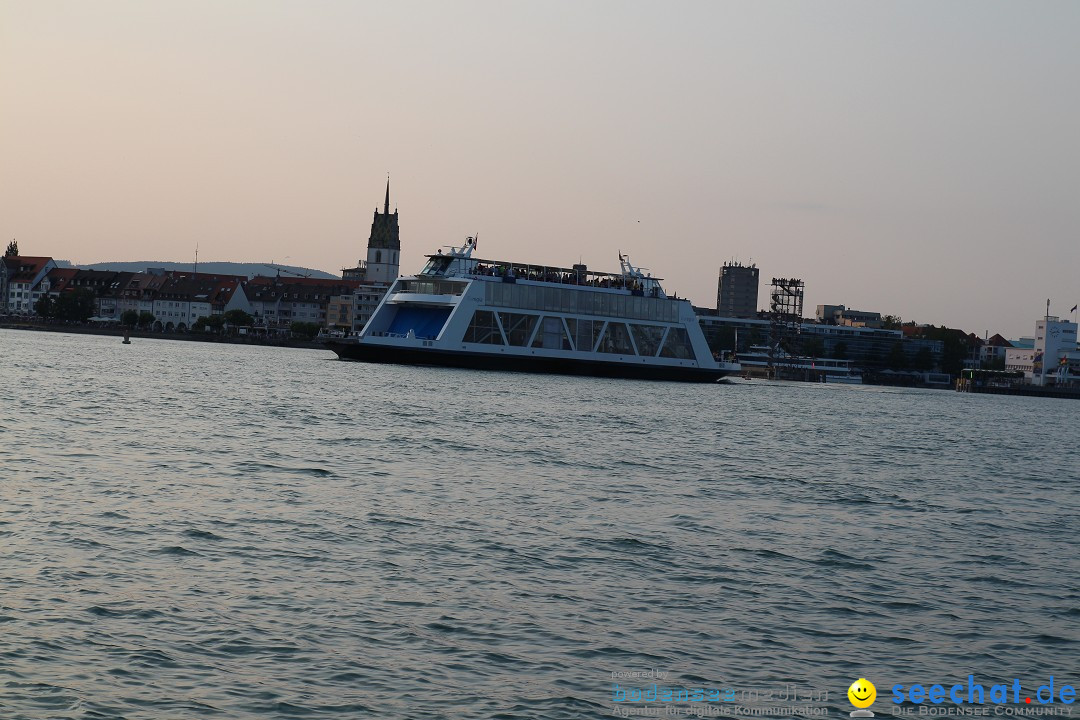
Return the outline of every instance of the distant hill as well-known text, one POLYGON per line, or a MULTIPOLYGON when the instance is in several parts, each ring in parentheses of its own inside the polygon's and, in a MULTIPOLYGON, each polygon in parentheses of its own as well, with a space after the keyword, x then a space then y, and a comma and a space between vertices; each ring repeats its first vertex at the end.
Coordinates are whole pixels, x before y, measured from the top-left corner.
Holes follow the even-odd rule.
MULTIPOLYGON (((276 270, 267 264, 259 263, 219 262, 200 262, 197 269, 201 273, 248 276, 249 278, 257 275, 272 276, 276 274, 276 270)), ((143 272, 148 268, 161 268, 178 271, 190 271, 194 268, 190 262, 185 263, 164 261, 126 261, 122 262, 105 262, 77 266, 84 269, 135 272, 143 272)), ((323 271, 295 266, 277 264, 274 266, 282 269, 282 275, 292 277, 300 275, 323 279, 339 279, 340 275, 331 274, 323 271)))

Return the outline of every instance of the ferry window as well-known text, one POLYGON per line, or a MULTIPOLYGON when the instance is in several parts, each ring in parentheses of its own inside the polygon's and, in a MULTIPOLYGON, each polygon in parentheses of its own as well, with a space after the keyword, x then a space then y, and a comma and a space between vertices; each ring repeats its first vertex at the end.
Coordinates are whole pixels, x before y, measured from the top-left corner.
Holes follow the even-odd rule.
POLYGON ((578 342, 577 329, 580 321, 575 318, 566 318, 565 321, 569 332, 569 336, 572 340, 575 349, 580 349, 580 343, 578 342))
POLYGON ((674 327, 669 330, 668 335, 660 354, 661 357, 682 359, 693 359, 693 350, 690 344, 689 338, 685 328, 679 327, 674 327))
POLYGON ((576 292, 569 290, 559 290, 560 302, 560 310, 565 313, 569 313, 574 312, 574 303, 576 292))
POLYGON ((464 335, 464 342, 504 345, 504 343, 493 312, 484 310, 477 310, 473 317, 471 322, 464 335))
POLYGON ((644 307, 644 311, 643 313, 644 319, 655 320, 659 319, 657 311, 659 306, 658 302, 656 300, 649 298, 645 298, 643 303, 644 307))
POLYGON ((620 322, 609 322, 605 333, 600 342, 598 351, 607 353, 622 354, 630 355, 635 354, 630 341, 630 337, 625 324, 620 322))
POLYGON ((560 323, 563 327, 562 349, 567 350, 572 350, 573 348, 569 338, 566 334, 568 330, 566 326, 564 318, 560 318, 560 323))
POLYGON ((567 323, 574 340, 574 344, 577 350, 585 352, 592 352, 600 333, 603 328, 603 320, 572 319, 567 319, 567 323))
POLYGON ((639 353, 644 356, 655 356, 662 340, 664 327, 656 326, 631 324, 631 328, 633 333, 633 338, 639 353))
POLYGON ((532 347, 550 349, 570 349, 570 345, 569 340, 566 336, 562 320, 560 317, 545 316, 542 320, 540 328, 532 345, 532 347))
POLYGON ((573 312, 577 314, 588 313, 587 306, 589 302, 589 297, 590 293, 587 291, 579 291, 574 294, 575 299, 573 312))
POLYGON ((500 312, 499 316, 509 345, 523 347, 527 345, 538 316, 524 314, 500 312))

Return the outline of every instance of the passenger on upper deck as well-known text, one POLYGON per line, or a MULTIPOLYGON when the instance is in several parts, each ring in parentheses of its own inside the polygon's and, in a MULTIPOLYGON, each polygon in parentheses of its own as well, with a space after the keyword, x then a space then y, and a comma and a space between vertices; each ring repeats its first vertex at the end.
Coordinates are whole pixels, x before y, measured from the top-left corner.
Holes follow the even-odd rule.
MULTIPOLYGON (((508 276, 534 281, 583 286, 599 287, 607 289, 625 289, 637 294, 644 294, 642 283, 636 279, 629 282, 622 276, 587 277, 581 272, 557 272, 551 269, 535 270, 530 268, 499 265, 488 265, 478 262, 473 271, 474 275, 499 277, 508 276)), ((649 294, 653 297, 659 297, 658 286, 654 285, 649 294)))

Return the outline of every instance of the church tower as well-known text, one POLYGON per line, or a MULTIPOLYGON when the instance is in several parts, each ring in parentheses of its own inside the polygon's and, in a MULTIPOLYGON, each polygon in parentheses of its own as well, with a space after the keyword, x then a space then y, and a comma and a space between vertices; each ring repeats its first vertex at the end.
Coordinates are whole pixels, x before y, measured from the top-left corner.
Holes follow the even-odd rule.
POLYGON ((366 265, 366 281, 390 284, 399 276, 399 256, 400 252, 399 221, 397 209, 391 216, 389 209, 389 179, 388 177, 383 213, 375 209, 368 246, 366 265))

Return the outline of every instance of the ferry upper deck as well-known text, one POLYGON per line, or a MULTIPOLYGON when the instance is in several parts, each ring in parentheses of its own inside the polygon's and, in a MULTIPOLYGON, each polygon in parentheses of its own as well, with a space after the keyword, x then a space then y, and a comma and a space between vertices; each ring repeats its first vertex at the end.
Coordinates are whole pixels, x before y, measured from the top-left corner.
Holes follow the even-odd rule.
POLYGON ((468 238, 465 246, 461 248, 450 248, 450 252, 427 255, 428 262, 418 276, 425 278, 457 277, 483 279, 498 279, 504 282, 528 281, 618 290, 634 295, 667 298, 661 286, 661 278, 655 278, 630 264, 628 258, 620 253, 621 273, 594 272, 581 263, 571 268, 475 258, 471 255, 475 247, 475 238, 468 238))

